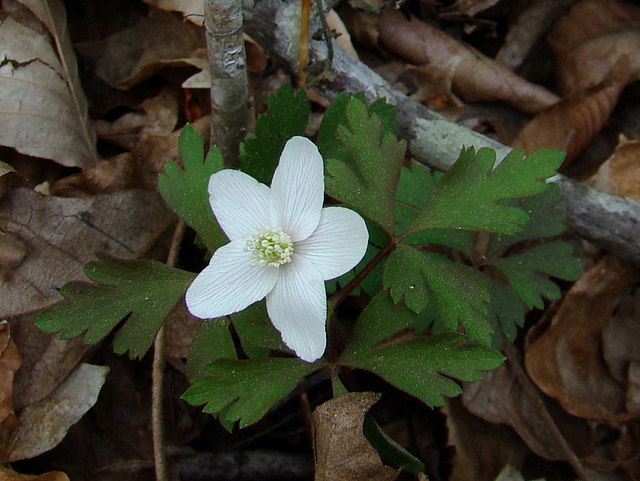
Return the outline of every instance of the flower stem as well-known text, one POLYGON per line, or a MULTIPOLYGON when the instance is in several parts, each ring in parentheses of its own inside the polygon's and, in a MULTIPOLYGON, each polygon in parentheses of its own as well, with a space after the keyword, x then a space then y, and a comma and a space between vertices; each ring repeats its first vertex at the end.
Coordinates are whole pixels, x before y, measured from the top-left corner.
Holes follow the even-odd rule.
POLYGON ((380 250, 349 283, 342 288, 329 300, 328 307, 328 317, 330 318, 334 311, 351 293, 364 279, 383 259, 395 249, 397 245, 397 241, 392 238, 383 249, 380 250))

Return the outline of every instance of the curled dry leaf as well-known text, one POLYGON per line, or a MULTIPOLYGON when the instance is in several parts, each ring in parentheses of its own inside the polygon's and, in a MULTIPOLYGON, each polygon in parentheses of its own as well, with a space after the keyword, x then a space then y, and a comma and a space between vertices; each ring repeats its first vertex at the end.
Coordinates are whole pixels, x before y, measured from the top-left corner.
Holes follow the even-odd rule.
POLYGON ((103 40, 76 44, 79 56, 94 61, 97 75, 106 81, 111 86, 122 89, 130 88, 153 75, 163 67, 172 66, 194 66, 201 69, 206 66, 206 54, 203 50, 205 45, 204 30, 190 23, 184 22, 167 12, 151 9, 149 16, 141 18, 135 26, 112 35, 103 40))
MULTIPOLYGON (((515 374, 509 362, 505 362, 495 370, 486 374, 482 381, 475 383, 465 383, 462 398, 463 405, 474 414, 489 422, 510 425, 533 452, 547 460, 566 460, 566 454, 556 440, 550 428, 537 413, 536 407, 515 374)), ((589 454, 590 450, 590 429, 584 420, 569 415, 561 409, 548 409, 555 414, 554 419, 575 452, 579 455, 589 454)))
POLYGON ((583 98, 562 100, 548 110, 537 115, 522 129, 511 143, 512 148, 522 148, 528 153, 541 148, 549 148, 567 152, 562 168, 566 168, 594 139, 607 122, 625 85, 628 71, 621 67, 619 74, 614 73, 609 84, 583 98))
POLYGON ((18 349, 12 339, 8 322, 3 320, 0 324, 0 430, 7 429, 11 429, 17 427, 19 423, 14 412, 13 399, 13 387, 14 375, 20 366, 22 361, 18 349))
POLYGON ((157 8, 168 11, 173 11, 182 13, 184 19, 202 27, 204 23, 204 0, 144 0, 144 2, 157 8))
POLYGON ((3 20, 0 24, 0 43, 3 47, 0 69, 0 144, 11 147, 24 154, 53 160, 63 165, 82 167, 96 162, 95 137, 88 119, 87 103, 79 81, 75 55, 70 41, 64 7, 61 0, 7 0, 2 3, 3 20))
POLYGON ((0 200, 0 230, 14 236, 28 248, 28 252, 17 268, 1 269, 0 288, 0 318, 13 316, 44 308, 61 299, 56 289, 69 281, 83 279, 82 269, 85 263, 93 259, 96 250, 122 258, 137 258, 149 248, 153 242, 168 226, 171 219, 160 196, 153 192, 138 190, 125 191, 84 200, 44 196, 23 188, 14 190, 0 200))
POLYGON ((391 481, 396 479, 399 473, 394 469, 383 465, 379 455, 366 439, 363 434, 363 428, 364 418, 370 407, 380 399, 380 394, 376 393, 366 392, 364 393, 350 393, 331 400, 318 407, 313 414, 313 432, 316 481, 391 481))
MULTIPOLYGON (((137 188, 156 189, 158 184, 158 175, 163 171, 168 158, 181 165, 181 161, 178 146, 178 141, 181 129, 167 136, 153 136, 140 140, 131 151, 117 156, 112 159, 98 163, 85 169, 81 172, 61 179, 51 186, 52 195, 75 197, 83 197, 108 193, 113 193, 126 189, 137 188)), ((202 134, 205 145, 209 144, 210 126, 209 117, 204 117, 190 125, 197 131, 202 134)))
POLYGON ((527 113, 534 114, 547 109, 560 100, 557 96, 542 87, 530 83, 499 64, 464 44, 412 16, 408 20, 403 13, 394 9, 388 9, 378 16, 379 41, 382 45, 412 63, 418 65, 424 65, 445 60, 459 55, 461 59, 453 77, 454 92, 466 101, 503 101, 527 113))
POLYGON ((537 338, 530 341, 525 357, 526 367, 532 379, 543 392, 559 401, 568 412, 587 419, 615 419, 625 414, 625 391, 612 376, 602 356, 602 333, 611 320, 622 296, 632 284, 640 280, 640 275, 637 269, 611 255, 607 255, 584 273, 567 294, 547 329, 537 338))
POLYGON ((109 370, 107 367, 85 364, 81 364, 46 398, 25 408, 20 415, 21 424, 5 441, 1 449, 3 462, 14 462, 19 460, 32 458, 51 449, 60 443, 71 426, 80 420, 83 415, 94 405, 109 370))
POLYGON ((589 185, 602 191, 612 194, 637 200, 640 200, 640 141, 632 140, 633 141, 623 140, 616 148, 616 150, 608 160, 604 162, 598 171, 589 181, 589 185))
POLYGON ((599 85, 608 74, 614 65, 624 58, 628 61, 630 69, 630 81, 640 79, 640 7, 618 0, 583 0, 577 4, 563 17, 555 25, 547 39, 556 56, 558 83, 565 96, 572 97, 577 93, 599 85))

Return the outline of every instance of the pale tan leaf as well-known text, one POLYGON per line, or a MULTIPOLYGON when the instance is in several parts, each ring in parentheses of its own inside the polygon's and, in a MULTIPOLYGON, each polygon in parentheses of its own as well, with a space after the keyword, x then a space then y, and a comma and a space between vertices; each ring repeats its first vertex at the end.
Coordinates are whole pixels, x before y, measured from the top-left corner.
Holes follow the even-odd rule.
POLYGON ((24 186, 26 183, 24 177, 8 164, 0 160, 0 198, 13 186, 24 186))
POLYGON ((454 92, 464 100, 469 102, 484 101, 503 101, 527 113, 534 114, 547 109, 559 100, 557 96, 542 87, 530 83, 499 64, 464 44, 454 39, 441 31, 414 17, 407 19, 402 12, 394 9, 388 9, 378 16, 379 40, 382 45, 413 64, 422 65, 443 61, 455 56, 460 56, 461 60, 455 72, 453 79, 454 92))
POLYGON ((615 0, 583 0, 577 4, 563 17, 555 25, 547 39, 556 56, 558 83, 565 96, 572 97, 577 93, 600 84, 615 64, 623 58, 627 59, 630 69, 630 81, 640 78, 640 8, 632 3, 615 0))
POLYGON ((41 309, 61 299, 56 290, 68 281, 83 279, 82 268, 99 251, 122 258, 136 258, 146 251, 157 237, 170 224, 171 219, 160 196, 154 192, 138 190, 125 191, 86 199, 47 197, 26 189, 19 188, 12 191, 0 200, 0 230, 13 235, 28 247, 28 253, 16 268, 4 270, 0 279, 0 318, 12 316, 41 309))
POLYGON ((89 122, 86 100, 79 81, 75 55, 70 41, 64 9, 61 0, 19 2, 15 0, 8 0, 1 4, 6 17, 0 24, 0 43, 3 47, 0 69, 0 144, 15 148, 19 152, 32 156, 51 159, 63 165, 82 167, 96 162, 95 137, 89 122))
POLYGON ((396 479, 400 473, 394 469, 383 465, 379 455, 366 439, 363 434, 363 428, 364 418, 370 407, 380 399, 380 394, 369 392, 363 393, 349 393, 328 401, 317 408, 313 414, 313 430, 315 465, 316 472, 314 481, 391 481, 396 479))
POLYGON ((7 468, 0 466, 0 481, 70 481, 67 475, 61 472, 50 472, 39 475, 27 475, 18 473, 9 468, 7 468))
POLYGON ((602 341, 603 331, 610 322, 622 296, 630 285, 640 280, 639 272, 632 266, 611 255, 607 255, 583 274, 566 295, 548 327, 537 338, 530 332, 530 340, 525 355, 526 367, 532 379, 542 391, 559 401, 568 412, 587 419, 614 419, 625 414, 625 390, 612 376, 602 356, 602 341))
POLYGON ((589 185, 608 193, 637 200, 640 200, 640 141, 632 140, 624 140, 617 146, 615 151, 610 158, 605 161, 594 176, 589 181, 589 185))
POLYGON ((108 367, 85 364, 81 364, 46 398, 25 408, 20 414, 21 425, 14 431, 2 449, 6 461, 11 462, 34 457, 53 448, 60 443, 71 426, 80 420, 85 413, 94 405, 109 370, 108 367))

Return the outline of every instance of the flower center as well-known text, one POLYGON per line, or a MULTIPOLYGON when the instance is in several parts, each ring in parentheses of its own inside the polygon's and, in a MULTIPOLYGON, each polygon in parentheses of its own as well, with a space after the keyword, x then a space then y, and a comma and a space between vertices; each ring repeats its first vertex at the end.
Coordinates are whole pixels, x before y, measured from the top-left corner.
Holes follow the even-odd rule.
POLYGON ((294 249, 291 237, 280 228, 276 228, 265 226, 258 229, 258 233, 247 240, 244 250, 250 252, 252 257, 256 257, 256 261, 255 265, 276 267, 291 262, 294 249))

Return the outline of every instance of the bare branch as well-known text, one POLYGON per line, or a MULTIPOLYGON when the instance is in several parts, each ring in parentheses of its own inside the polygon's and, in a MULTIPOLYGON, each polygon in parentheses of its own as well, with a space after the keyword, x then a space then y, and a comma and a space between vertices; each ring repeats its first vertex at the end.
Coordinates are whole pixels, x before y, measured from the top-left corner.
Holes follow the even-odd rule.
POLYGON ((212 108, 211 119, 211 143, 218 147, 227 166, 233 167, 238 165, 239 145, 244 138, 246 127, 248 85, 245 50, 243 36, 243 22, 241 6, 241 0, 206 0, 204 6, 204 16, 208 54, 211 72, 211 104, 212 108))

